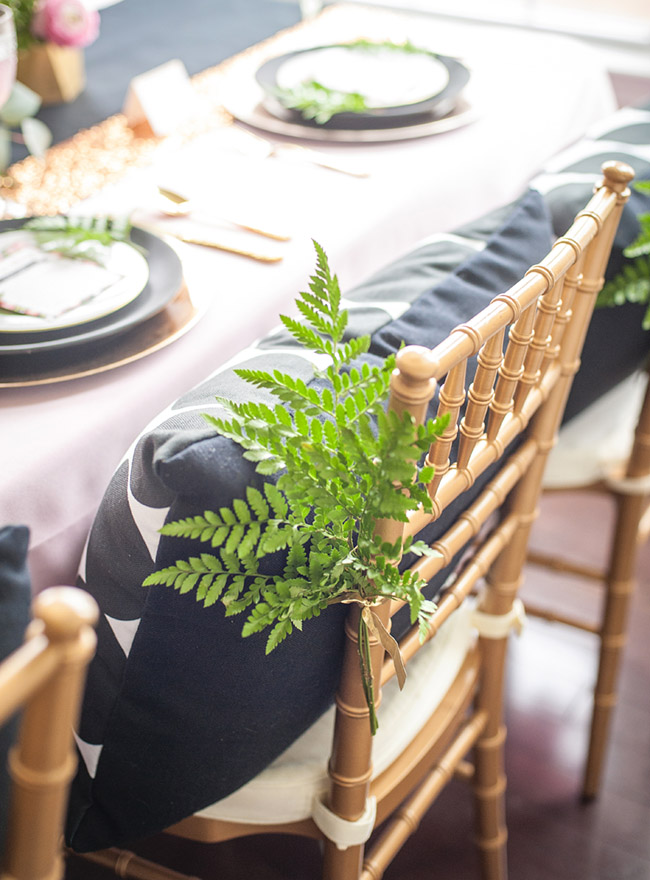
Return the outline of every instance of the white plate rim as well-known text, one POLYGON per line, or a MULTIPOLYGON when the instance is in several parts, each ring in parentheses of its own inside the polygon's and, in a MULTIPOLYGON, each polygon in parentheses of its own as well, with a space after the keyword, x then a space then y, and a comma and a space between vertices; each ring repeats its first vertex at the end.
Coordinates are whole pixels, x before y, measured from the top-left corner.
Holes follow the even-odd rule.
MULTIPOLYGON (((56 317, 46 318, 0 312, 0 333, 37 333, 74 327, 100 319, 116 312, 133 302, 142 292, 146 286, 149 278, 149 267, 146 257, 131 245, 125 242, 114 242, 111 246, 112 255, 124 263, 125 277, 111 288, 110 292, 107 296, 101 295, 89 302, 80 305, 56 317)), ((26 233, 30 231, 20 228, 0 231, 0 237, 26 233)))

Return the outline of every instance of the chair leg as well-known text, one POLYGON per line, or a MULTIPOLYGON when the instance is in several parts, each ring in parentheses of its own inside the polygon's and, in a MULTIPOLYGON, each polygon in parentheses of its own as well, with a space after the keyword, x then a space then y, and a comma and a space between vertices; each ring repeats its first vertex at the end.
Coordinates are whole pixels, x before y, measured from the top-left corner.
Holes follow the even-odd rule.
MULTIPOLYGON (((488 722, 475 748, 475 768, 474 785, 477 816, 477 841, 481 855, 481 867, 484 880, 507 880, 507 829, 505 817, 505 801, 506 779, 504 768, 505 727, 503 721, 504 683, 508 636, 493 638, 481 635, 478 643, 482 654, 482 675, 476 701, 477 708, 488 713, 488 722)), ((498 617, 510 613, 522 580, 530 530, 535 517, 534 504, 544 465, 544 457, 540 456, 528 470, 516 493, 509 501, 511 511, 519 511, 519 527, 491 568, 485 580, 487 588, 479 605, 481 611, 498 617)))
POLYGON ((602 776, 609 731, 617 698, 617 684, 624 646, 627 640, 627 618, 635 581, 639 523, 647 500, 639 495, 618 496, 618 513, 610 560, 600 635, 599 666, 595 690, 588 752, 583 785, 583 798, 592 799, 598 794, 602 776))
POLYGON ((333 842, 326 840, 324 845, 323 858, 323 880, 358 880, 361 874, 364 846, 354 846, 344 850, 339 850, 333 842))
MULTIPOLYGON (((597 795, 601 779, 612 711, 617 699, 617 681, 622 651, 627 638, 627 619, 634 582, 641 523, 648 504, 648 495, 642 491, 631 494, 624 491, 616 495, 618 509, 606 585, 606 595, 601 632, 601 645, 598 676, 596 685, 588 755, 582 795, 589 800, 597 795)), ((650 473, 650 383, 646 391, 625 476, 625 481, 647 480, 650 473)))
POLYGON ((484 653, 485 673, 479 697, 479 706, 488 710, 489 716, 485 731, 475 746, 475 764, 474 789, 476 809, 477 839, 481 860, 482 880, 507 880, 507 830, 505 818, 505 801, 506 779, 504 768, 505 727, 502 721, 502 681, 507 639, 481 639, 481 647, 484 653))

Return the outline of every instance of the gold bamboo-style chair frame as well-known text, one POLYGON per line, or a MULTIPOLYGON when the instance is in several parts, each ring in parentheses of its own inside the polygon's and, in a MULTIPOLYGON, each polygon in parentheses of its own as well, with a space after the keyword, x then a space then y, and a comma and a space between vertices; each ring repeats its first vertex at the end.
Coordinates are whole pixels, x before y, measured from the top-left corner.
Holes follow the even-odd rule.
POLYGON ((650 384, 647 383, 628 460, 597 482, 584 486, 545 490, 549 492, 595 492, 607 495, 615 506, 615 517, 609 539, 608 557, 603 568, 566 559, 556 554, 534 550, 529 552, 528 562, 563 575, 577 576, 605 588, 596 622, 556 610, 527 603, 528 613, 552 622, 562 623, 593 634, 598 638, 599 658, 582 786, 582 798, 589 800, 597 796, 601 785, 611 727, 617 700, 617 685, 627 637, 629 609, 636 582, 636 571, 639 547, 650 537, 650 384))
MULTIPOLYGON (((531 526, 535 517, 545 462, 557 432, 618 222, 633 174, 629 167, 614 161, 603 166, 603 179, 585 210, 540 264, 532 267, 524 278, 431 350, 412 346, 399 352, 388 406, 423 420, 435 391, 439 389, 438 414, 449 414, 448 428, 428 453, 436 473, 430 488, 434 514, 414 510, 407 525, 384 521, 377 526, 387 540, 417 533, 439 516, 491 466, 495 471, 478 496, 433 546, 435 555, 419 559, 414 567, 429 581, 463 551, 468 555, 440 599, 430 627, 429 639, 470 596, 480 581, 485 581, 473 619, 479 633, 450 689, 419 733, 388 769, 372 777, 372 741, 357 649, 358 606, 352 604, 346 626, 345 658, 338 694, 333 744, 329 764, 330 787, 321 809, 328 815, 285 825, 236 824, 194 815, 168 830, 172 834, 209 843, 257 833, 292 833, 318 838, 324 843, 323 878, 331 880, 377 880, 453 774, 471 779, 477 807, 477 836, 484 880, 505 880, 507 875, 503 753, 505 730, 502 719, 504 665, 509 631, 521 620, 521 605, 517 599, 531 526), (350 843, 374 799, 377 814, 361 840, 350 843), (473 383, 466 389, 467 361, 476 356, 478 364, 473 383), (375 828, 371 845, 365 843, 375 828), (473 750, 473 765, 466 759, 473 750)), ((117 849, 89 855, 94 861, 115 867, 121 859, 122 876, 150 880, 180 876, 137 858, 125 869, 127 854, 117 849)), ((374 679, 382 685, 396 673, 394 664, 376 639, 371 641, 374 679)), ((414 629, 399 644, 406 664, 422 646, 414 629)), ((387 600, 374 609, 387 628, 400 603, 387 600)))
POLYGON ((68 788, 77 766, 73 737, 73 725, 77 723, 87 665, 94 654, 96 639, 93 627, 97 619, 97 604, 87 593, 72 587, 53 587, 38 594, 33 603, 34 619, 28 628, 25 643, 0 664, 0 723, 4 723, 18 711, 22 711, 18 741, 11 751, 8 764, 11 781, 10 815, 4 854, 0 870, 1 880, 57 880, 63 876, 62 839, 68 788))

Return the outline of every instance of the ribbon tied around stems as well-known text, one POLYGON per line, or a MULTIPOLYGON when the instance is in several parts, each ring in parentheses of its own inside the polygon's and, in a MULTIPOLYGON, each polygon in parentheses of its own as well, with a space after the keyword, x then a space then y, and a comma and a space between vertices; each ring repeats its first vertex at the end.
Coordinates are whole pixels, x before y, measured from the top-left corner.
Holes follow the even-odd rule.
POLYGON ((389 632, 373 608, 374 600, 357 597, 342 600, 347 603, 355 602, 361 606, 358 629, 358 646, 360 661, 362 684, 369 711, 369 717, 372 736, 376 733, 378 726, 374 690, 374 684, 370 652, 370 644, 369 633, 376 638, 393 661, 400 691, 403 687, 406 679, 406 670, 398 642, 389 632))
POLYGON ((390 633, 372 607, 368 602, 364 602, 361 613, 364 622, 371 633, 381 644, 384 649, 390 656, 394 663, 398 684, 401 691, 403 689, 406 679, 406 670, 398 642, 390 633))

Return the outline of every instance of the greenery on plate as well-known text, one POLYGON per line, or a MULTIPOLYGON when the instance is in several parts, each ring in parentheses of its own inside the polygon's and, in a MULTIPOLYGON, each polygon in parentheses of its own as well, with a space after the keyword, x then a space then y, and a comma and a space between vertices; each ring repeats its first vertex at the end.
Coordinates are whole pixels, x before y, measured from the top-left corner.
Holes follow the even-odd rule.
POLYGON ((355 113, 361 113, 368 109, 366 98, 359 92, 344 92, 332 89, 313 79, 299 83, 292 87, 279 87, 274 90, 274 95, 283 106, 299 111, 304 119, 312 120, 319 124, 325 124, 335 115, 346 112, 355 113))
MULTIPOLYGON (((613 279, 605 284, 597 298, 597 306, 615 306, 627 302, 648 304, 643 320, 643 329, 650 329, 650 213, 643 213, 638 218, 641 228, 637 238, 622 252, 627 259, 620 273, 613 279)), ((633 184, 639 192, 650 194, 650 180, 633 184)))
MULTIPOLYGON (((304 119, 312 120, 319 124, 325 124, 334 116, 341 113, 363 113, 369 109, 366 97, 358 92, 348 92, 329 88, 315 79, 311 79, 296 84, 290 87, 276 87, 272 93, 283 106, 300 112, 304 119)), ((373 42, 362 38, 353 42, 342 45, 341 48, 372 51, 387 49, 413 54, 417 53, 432 54, 425 50, 417 47, 409 41, 398 43, 387 41, 373 42)))
POLYGON ((206 551, 150 574, 143 585, 165 585, 195 596, 206 608, 220 600, 227 616, 247 612, 242 636, 270 629, 265 649, 269 653, 292 632, 336 602, 360 602, 359 645, 362 674, 374 732, 377 726, 367 632, 375 633, 400 664, 396 644, 384 630, 372 608, 383 598, 395 597, 409 603, 412 623, 418 622, 422 633, 435 606, 421 594, 424 583, 416 573, 398 571, 397 562, 405 552, 420 555, 431 552, 425 542, 399 539, 392 545, 376 535, 376 522, 385 518, 406 522, 408 512, 420 504, 429 511, 432 506, 426 487, 434 472, 416 461, 445 428, 447 418, 431 420, 418 427, 410 415, 385 411, 385 401, 396 359, 391 355, 381 366, 355 365, 355 360, 369 349, 369 336, 344 340, 348 312, 342 310, 339 284, 320 245, 316 244, 317 266, 307 292, 301 292, 296 302, 301 318, 280 317, 285 327, 302 346, 315 352, 328 366, 314 370, 319 384, 308 384, 278 370, 239 369, 235 372, 249 384, 270 392, 276 402, 272 405, 252 402, 236 403, 218 397, 227 417, 204 416, 218 432, 243 446, 245 458, 256 463, 257 473, 267 476, 280 474, 276 482, 267 479, 260 490, 249 485, 243 498, 221 508, 164 525, 163 535, 196 540, 206 545, 206 551), (284 553, 281 571, 270 574, 264 560, 280 551, 284 553))
POLYGON ((119 217, 72 215, 55 215, 34 218, 26 222, 23 227, 32 233, 37 245, 45 251, 56 252, 68 258, 75 258, 91 260, 102 265, 106 262, 109 246, 116 242, 123 242, 142 250, 130 240, 132 225, 127 217, 119 217))
POLYGON ((429 50, 415 45, 408 39, 402 42, 397 42, 388 40, 378 41, 374 41, 360 38, 344 45, 348 48, 373 50, 384 49, 393 50, 409 54, 432 54, 429 50))

